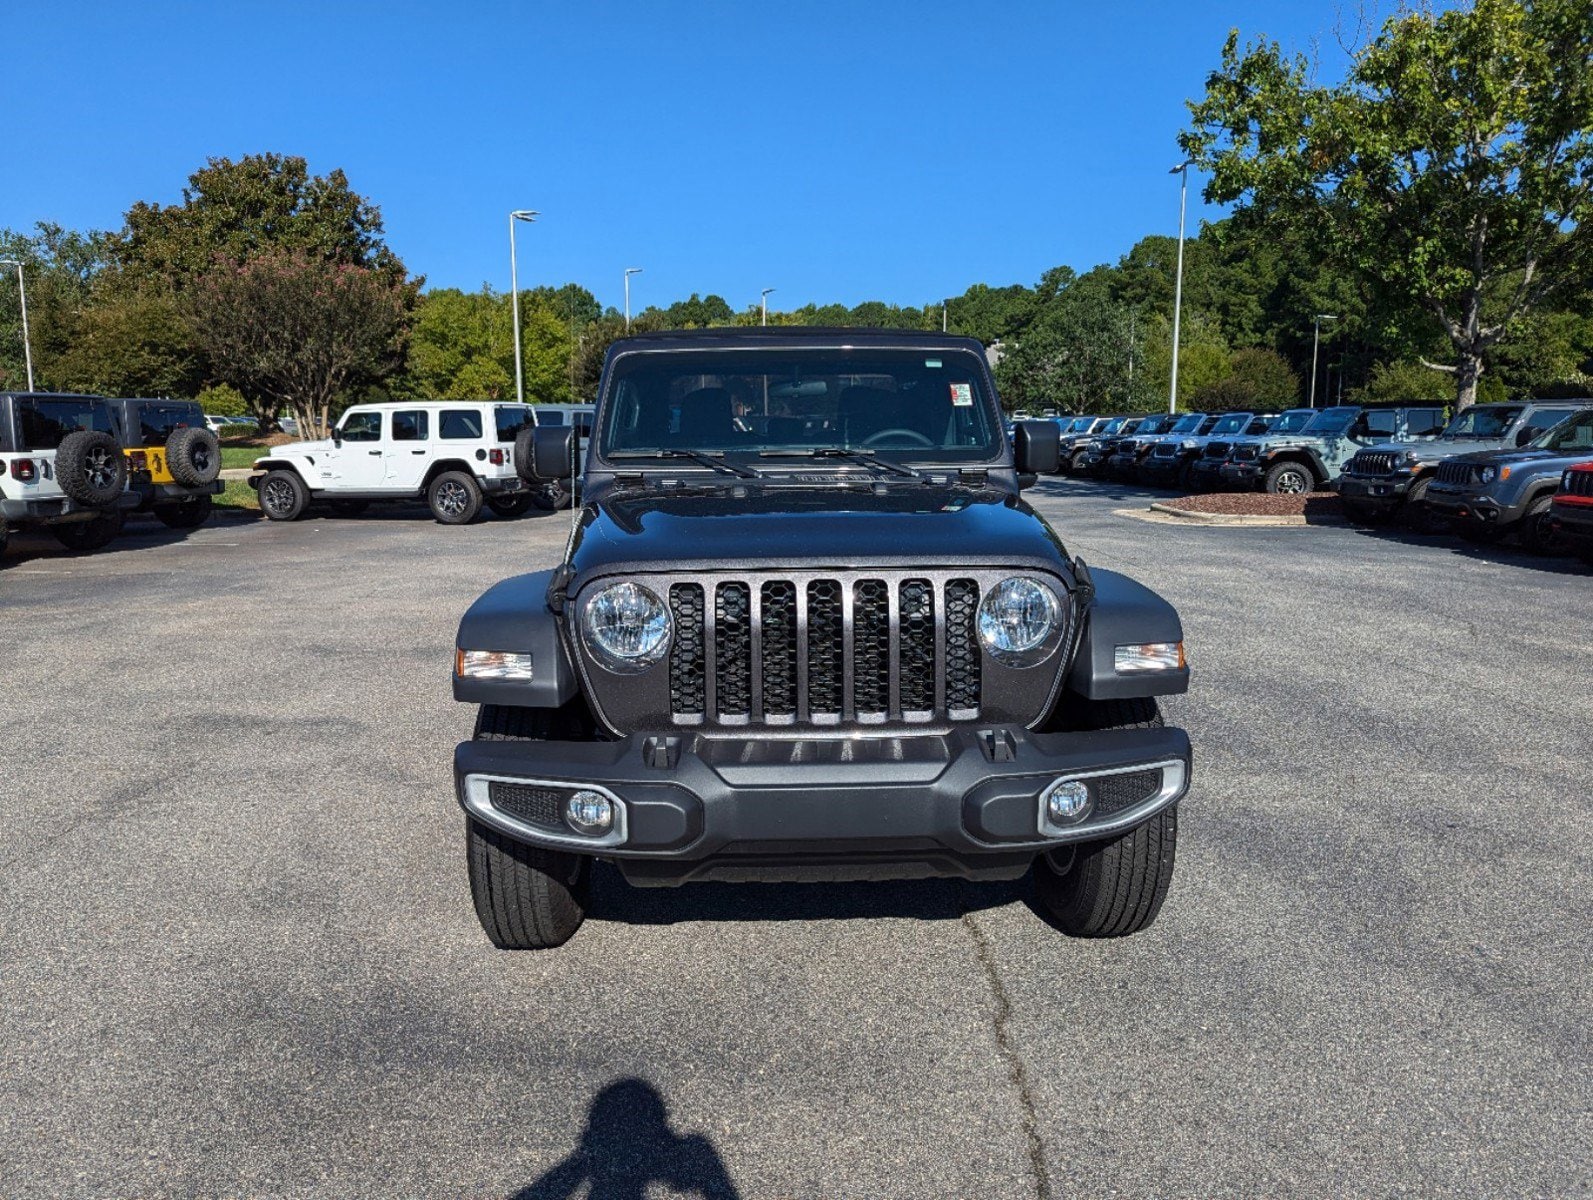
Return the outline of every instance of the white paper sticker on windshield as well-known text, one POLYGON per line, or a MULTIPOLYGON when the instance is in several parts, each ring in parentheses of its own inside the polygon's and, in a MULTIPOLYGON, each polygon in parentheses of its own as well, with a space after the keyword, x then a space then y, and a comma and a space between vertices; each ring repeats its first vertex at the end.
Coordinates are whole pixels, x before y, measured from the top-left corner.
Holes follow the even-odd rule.
POLYGON ((973 407, 971 384, 964 382, 950 384, 951 403, 956 407, 973 407))
POLYGON ((942 367, 942 360, 938 359, 925 359, 925 368, 938 369, 942 367))

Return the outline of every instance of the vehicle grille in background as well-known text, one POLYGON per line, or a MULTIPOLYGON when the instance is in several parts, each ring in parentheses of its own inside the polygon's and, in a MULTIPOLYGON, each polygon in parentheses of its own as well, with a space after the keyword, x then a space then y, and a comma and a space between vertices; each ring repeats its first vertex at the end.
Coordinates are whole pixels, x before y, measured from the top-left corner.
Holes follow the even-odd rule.
POLYGON ((1209 442, 1205 448, 1203 457, 1217 459, 1225 459, 1231 448, 1231 442, 1209 442))
POLYGON ((1563 494, 1584 497, 1593 497, 1593 471, 1572 470, 1568 473, 1563 490, 1563 494))
POLYGON ((1462 462, 1442 461, 1436 466, 1435 481, 1440 483, 1456 485, 1467 485, 1474 481, 1474 468, 1472 464, 1462 462))
POLYGON ((675 628, 668 661, 671 714, 680 723, 696 722, 835 725, 846 719, 872 723, 976 719, 981 704, 981 655, 974 622, 981 593, 974 579, 858 579, 851 583, 823 578, 807 580, 724 581, 709 585, 675 582, 667 591, 675 628), (850 587, 850 657, 847 653, 847 591, 850 587))
POLYGON ((1258 454, 1258 447, 1252 445, 1238 446, 1234 451, 1233 456, 1236 461, 1252 461, 1256 459, 1258 454))
POLYGON ((1354 473, 1368 475, 1388 475, 1394 472, 1395 454, 1390 452, 1361 452, 1355 455, 1350 465, 1354 473))
POLYGON ((1160 458, 1174 458, 1179 454, 1180 447, 1173 443, 1162 443, 1155 448, 1154 452, 1154 456, 1160 458))

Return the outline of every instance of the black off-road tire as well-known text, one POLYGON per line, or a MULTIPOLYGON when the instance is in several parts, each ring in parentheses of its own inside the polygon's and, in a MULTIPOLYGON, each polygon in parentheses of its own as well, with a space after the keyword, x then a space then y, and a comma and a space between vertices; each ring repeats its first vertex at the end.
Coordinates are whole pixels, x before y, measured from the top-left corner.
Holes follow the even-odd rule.
POLYGON ((548 850, 520 843, 467 816, 466 820, 467 864, 472 897, 481 927, 497 948, 515 950, 545 949, 563 944, 579 929, 585 919, 590 891, 590 860, 585 856, 548 850))
POLYGON ((106 432, 91 430, 78 430, 65 436, 58 448, 55 465, 57 483, 67 496, 85 506, 102 507, 113 504, 125 489, 127 476, 126 458, 116 438, 106 432))
POLYGON ((220 442, 210 430, 201 426, 176 429, 166 443, 167 468, 178 483, 192 487, 209 485, 218 478, 221 468, 220 442))
POLYGON ((557 511, 569 508, 573 499, 567 484, 562 479, 540 483, 531 494, 533 504, 539 509, 545 511, 557 511))
POLYGON ((1393 510, 1344 498, 1341 502, 1345 517, 1352 523, 1376 527, 1388 525, 1393 510))
POLYGON ((534 485, 538 482, 532 470, 534 460, 533 445, 535 426, 526 425, 517 432, 513 446, 512 462, 517 475, 525 483, 534 485))
POLYGON ((1270 494, 1309 494, 1316 489, 1316 481, 1312 469, 1307 465, 1292 461, 1286 461, 1273 465, 1265 474, 1262 486, 1264 491, 1270 494), (1297 485, 1291 486, 1291 481, 1299 481, 1297 485))
POLYGON ((446 525, 466 525, 477 519, 483 505, 483 495, 475 476, 461 471, 448 471, 437 476, 427 488, 427 501, 435 520, 446 525))
POLYGON ((1553 493, 1546 493, 1532 501, 1518 524, 1518 540, 1523 549, 1535 555, 1550 556, 1561 552, 1560 542, 1549 525, 1553 493))
POLYGON ((369 501, 359 500, 332 500, 329 505, 332 515, 341 518, 354 518, 363 514, 369 507, 369 501))
POLYGON ((1085 471, 1086 451, 1080 450, 1072 454, 1070 458, 1070 469, 1069 473, 1076 476, 1083 475, 1085 471))
MULTIPOLYGON (((1128 832, 1111 839, 1083 844, 1039 857, 1034 870, 1036 897, 1041 906, 1067 934, 1083 937, 1118 937, 1141 931, 1154 921, 1169 891, 1174 868, 1177 827, 1176 803, 1128 832)), ((1080 702, 1072 715, 1072 727, 1093 730, 1161 727, 1164 723, 1154 698, 1080 702)))
POLYGON ((487 498, 487 506, 498 516, 504 518, 515 518, 523 515, 530 510, 534 502, 534 497, 528 493, 521 493, 510 496, 495 496, 487 498))
POLYGON ((154 509, 155 516, 170 529, 187 529, 196 528, 204 524, 213 511, 213 498, 209 495, 202 495, 192 500, 175 504, 157 504, 154 509))
POLYGON ((1432 479, 1428 477, 1416 480, 1411 486, 1399 511, 1400 524, 1410 532, 1422 535, 1436 535, 1446 532, 1447 522, 1434 514, 1424 501, 1432 479))
POLYGON ((63 547, 73 552, 91 552, 104 548, 121 533, 123 522, 122 514, 117 510, 96 515, 92 520, 57 524, 49 527, 52 534, 63 547))
POLYGON ((261 509, 268 519, 279 521, 294 521, 303 516, 309 505, 310 499, 308 488, 296 471, 284 467, 269 471, 259 482, 257 494, 261 509))

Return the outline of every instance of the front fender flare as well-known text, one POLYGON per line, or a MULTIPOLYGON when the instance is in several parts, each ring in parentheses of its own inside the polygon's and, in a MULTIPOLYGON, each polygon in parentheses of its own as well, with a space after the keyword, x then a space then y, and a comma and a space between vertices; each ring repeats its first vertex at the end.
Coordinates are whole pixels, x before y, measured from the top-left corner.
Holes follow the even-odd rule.
POLYGON ((1182 642, 1184 633, 1177 612, 1169 602, 1137 581, 1116 572, 1091 568, 1095 592, 1066 682, 1066 690, 1092 700, 1144 697, 1187 692, 1190 674, 1187 667, 1171 671, 1129 675, 1118 675, 1115 665, 1116 646, 1153 642, 1182 642))
POLYGON ((569 661, 560 635, 559 618, 547 608, 547 591, 555 572, 548 570, 512 577, 495 585, 476 600, 461 619, 455 649, 489 650, 531 654, 533 675, 529 682, 463 679, 453 672, 453 695, 457 701, 539 708, 558 708, 575 697, 579 690, 576 672, 569 661))

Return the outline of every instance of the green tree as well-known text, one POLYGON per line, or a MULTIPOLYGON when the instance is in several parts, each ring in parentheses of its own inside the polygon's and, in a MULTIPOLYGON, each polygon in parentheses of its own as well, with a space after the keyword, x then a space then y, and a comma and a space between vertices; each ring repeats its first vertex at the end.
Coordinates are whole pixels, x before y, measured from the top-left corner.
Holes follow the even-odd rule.
POLYGON ((169 291, 160 286, 128 287, 102 280, 77 318, 70 346, 53 360, 51 373, 56 385, 66 389, 118 396, 154 397, 194 395, 202 380, 200 358, 192 329, 169 291))
POLYGON ((408 386, 417 396, 430 398, 459 397, 458 386, 480 389, 473 394, 492 399, 513 394, 513 329, 510 298, 485 286, 480 292, 469 293, 450 288, 433 290, 422 295, 416 310, 407 355, 408 386), (498 396, 489 391, 501 379, 508 379, 507 388, 498 396), (469 367, 469 384, 459 385, 459 380, 469 367))
POLYGON ((382 270, 331 263, 306 251, 270 250, 256 254, 240 265, 219 263, 184 291, 187 316, 214 370, 248 397, 263 427, 269 427, 283 407, 290 409, 307 435, 324 436, 333 406, 340 396, 391 375, 402 363, 409 296, 407 286, 382 270))
POLYGON ((384 242, 380 209, 353 190, 341 169, 312 177, 304 158, 267 153, 238 159, 213 158, 191 176, 181 204, 163 206, 139 201, 129 210, 115 246, 118 259, 132 271, 159 275, 177 288, 207 272, 218 259, 238 266, 262 252, 288 250, 331 263, 375 269, 401 281, 407 276, 403 264, 384 242))
MULTIPOLYGON (((27 289, 29 336, 34 365, 35 385, 42 389, 66 387, 65 382, 57 376, 56 365, 72 349, 78 337, 84 311, 88 307, 97 279, 106 267, 111 249, 110 235, 94 231, 79 233, 48 222, 39 222, 31 235, 7 229, 0 230, 0 257, 21 262, 27 289)), ((21 308, 15 267, 0 269, 0 388, 26 388, 26 367, 22 336, 21 308)))
MULTIPOLYGON (((1280 409, 1294 406, 1299 402, 1301 386, 1299 377, 1282 354, 1265 348, 1249 347, 1234 351, 1229 355, 1225 374, 1219 379, 1191 389, 1191 401, 1194 406, 1211 411, 1226 409, 1280 409)), ((1182 377, 1185 361, 1181 355, 1180 364, 1182 377)))
POLYGON ((1129 312, 1096 290, 1085 289, 1075 292, 1067 290, 1044 307, 1013 347, 1003 354, 997 366, 997 378, 1004 402, 1013 409, 1054 407, 1069 413, 1118 410, 1129 405, 1128 368, 1130 349, 1129 312))
POLYGON ((1478 0, 1468 8, 1406 11, 1388 20, 1377 37, 1358 52, 1343 83, 1318 85, 1307 61, 1263 40, 1241 51, 1232 33, 1181 143, 1211 175, 1207 200, 1243 202, 1267 215, 1276 239, 1299 238, 1399 303, 1423 307, 1441 325, 1454 361, 1433 366, 1453 375, 1458 405, 1473 403, 1488 354, 1519 329, 1522 318, 1582 279, 1593 265, 1593 239, 1584 227, 1593 175, 1593 8, 1583 0, 1478 0))

